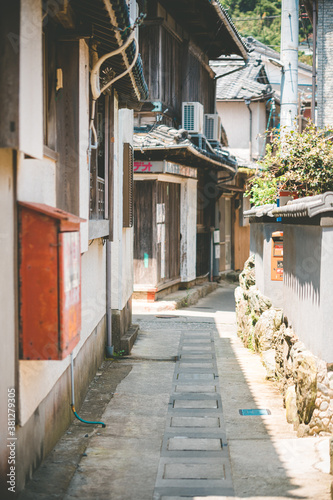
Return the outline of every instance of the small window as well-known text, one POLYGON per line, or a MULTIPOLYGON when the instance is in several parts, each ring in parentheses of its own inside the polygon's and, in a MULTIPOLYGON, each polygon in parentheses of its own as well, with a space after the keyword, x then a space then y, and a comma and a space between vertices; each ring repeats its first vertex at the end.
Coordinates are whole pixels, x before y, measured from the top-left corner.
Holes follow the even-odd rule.
POLYGON ((247 197, 242 194, 241 197, 239 209, 239 226, 241 227, 245 227, 249 225, 249 219, 244 217, 244 215, 243 215, 245 211, 250 210, 251 206, 250 201, 250 197, 247 197))
POLYGON ((109 105, 109 97, 102 94, 96 103, 95 124, 97 135, 98 144, 97 149, 92 149, 91 153, 90 182, 90 219, 103 219, 107 218, 106 207, 107 209, 107 185, 108 163, 108 142, 105 137, 108 137, 108 116, 107 109, 109 105))

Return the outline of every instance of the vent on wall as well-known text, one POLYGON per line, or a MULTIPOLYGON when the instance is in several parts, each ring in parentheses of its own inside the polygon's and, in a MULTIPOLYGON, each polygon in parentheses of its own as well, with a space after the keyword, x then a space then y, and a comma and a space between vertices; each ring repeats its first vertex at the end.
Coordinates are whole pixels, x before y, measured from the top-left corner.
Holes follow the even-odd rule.
POLYGON ((186 130, 193 133, 199 134, 203 134, 203 118, 204 112, 203 105, 198 102, 182 102, 182 127, 186 130))
POLYGON ((123 227, 133 227, 133 161, 134 157, 133 152, 133 147, 128 143, 124 143, 123 152, 123 227))
POLYGON ((219 115, 217 114, 205 114, 204 117, 204 134, 208 140, 211 140, 220 142, 221 128, 221 120, 219 115))

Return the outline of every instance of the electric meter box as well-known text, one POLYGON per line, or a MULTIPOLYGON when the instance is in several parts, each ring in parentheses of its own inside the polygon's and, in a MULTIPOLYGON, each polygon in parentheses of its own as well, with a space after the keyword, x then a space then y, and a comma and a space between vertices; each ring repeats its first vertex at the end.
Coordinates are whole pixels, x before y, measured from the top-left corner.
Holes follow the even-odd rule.
POLYGON ((80 338, 81 322, 81 263, 80 240, 80 223, 85 220, 72 214, 44 204, 19 202, 18 206, 19 238, 19 305, 20 359, 29 360, 62 360, 74 349, 80 338))
POLYGON ((283 231, 277 231, 272 233, 271 244, 271 281, 283 281, 283 231))

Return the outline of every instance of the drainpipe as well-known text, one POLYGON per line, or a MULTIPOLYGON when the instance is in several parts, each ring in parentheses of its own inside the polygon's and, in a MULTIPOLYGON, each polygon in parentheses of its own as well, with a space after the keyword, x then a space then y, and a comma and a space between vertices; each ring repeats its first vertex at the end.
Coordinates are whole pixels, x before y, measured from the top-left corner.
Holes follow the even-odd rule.
POLYGON ((245 99, 245 103, 249 111, 249 158, 251 162, 252 160, 252 111, 250 107, 251 99, 245 99))
POLYGON ((313 0, 313 53, 312 76, 312 89, 311 112, 311 118, 313 123, 315 123, 315 117, 316 95, 316 56, 317 34, 317 1, 313 0))
MULTIPOLYGON (((109 358, 113 357, 114 351, 114 347, 112 344, 112 320, 111 297, 111 281, 112 269, 111 262, 112 264, 111 255, 111 241, 108 239, 106 242, 106 302, 107 324, 107 336, 106 353, 106 357, 109 358)), ((109 214, 110 217, 110 211, 109 214)))
MULTIPOLYGON (((94 124, 96 102, 102 93, 110 87, 117 81, 129 73, 136 63, 139 53, 139 46, 135 38, 134 30, 123 45, 119 48, 103 56, 99 59, 91 70, 90 83, 93 100, 89 130, 89 172, 90 170, 90 155, 91 149, 96 149, 98 146, 97 135, 94 124), (134 41, 136 44, 136 48, 133 60, 129 67, 122 73, 111 80, 100 89, 100 69, 103 63, 106 60, 124 52, 124 50, 134 41), (92 136, 94 139, 94 143, 92 143, 92 136)), ((106 304, 107 326, 107 334, 106 357, 113 357, 114 348, 112 344, 112 321, 111 298, 111 275, 112 271, 111 264, 111 241, 110 235, 106 243, 106 304)), ((113 194, 111 191, 110 181, 109 184, 109 194, 108 198, 109 218, 113 212, 112 209, 113 194)))

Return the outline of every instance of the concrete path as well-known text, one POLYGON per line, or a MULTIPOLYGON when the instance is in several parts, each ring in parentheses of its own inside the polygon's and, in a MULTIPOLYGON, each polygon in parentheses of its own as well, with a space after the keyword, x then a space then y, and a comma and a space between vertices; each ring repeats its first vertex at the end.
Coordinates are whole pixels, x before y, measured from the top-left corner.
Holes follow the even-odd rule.
POLYGON ((330 487, 328 438, 297 438, 292 426, 287 424, 280 394, 272 382, 267 381, 259 357, 243 347, 236 334, 233 293, 234 285, 225 284, 192 307, 179 310, 138 314, 134 319, 140 326, 139 336, 129 357, 112 362, 106 361, 95 379, 79 412, 84 419, 100 419, 106 423, 106 429, 85 425, 76 420, 34 477, 20 498, 24 500, 61 499, 70 500, 74 498, 104 500, 178 500, 207 498, 211 500, 235 498, 282 500, 286 498, 326 500, 330 499, 330 487), (268 415, 240 415, 241 410, 269 410, 268 415))

